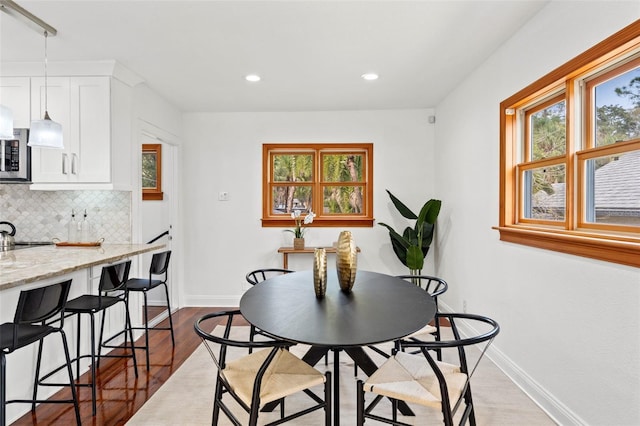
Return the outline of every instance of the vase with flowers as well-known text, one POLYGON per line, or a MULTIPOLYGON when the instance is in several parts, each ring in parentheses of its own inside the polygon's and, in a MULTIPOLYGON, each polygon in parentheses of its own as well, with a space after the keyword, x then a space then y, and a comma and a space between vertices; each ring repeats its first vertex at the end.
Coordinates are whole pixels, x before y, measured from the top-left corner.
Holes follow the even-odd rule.
POLYGON ((306 216, 302 217, 300 210, 296 210, 290 214, 295 223, 295 229, 286 231, 290 232, 294 234, 293 248, 297 250, 301 250, 304 249, 304 234, 305 230, 304 225, 308 225, 312 223, 315 215, 310 209, 306 216))

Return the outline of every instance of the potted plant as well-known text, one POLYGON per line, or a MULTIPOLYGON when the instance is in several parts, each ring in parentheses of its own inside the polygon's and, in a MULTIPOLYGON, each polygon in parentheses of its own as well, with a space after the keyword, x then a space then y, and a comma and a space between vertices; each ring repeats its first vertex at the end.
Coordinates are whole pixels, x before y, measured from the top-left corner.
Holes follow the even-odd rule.
POLYGON ((295 228, 292 230, 285 230, 294 234, 294 249, 299 250, 304 249, 304 229, 303 225, 308 225, 312 223, 315 215, 310 209, 307 215, 303 218, 301 214, 300 210, 296 210, 290 214, 295 223, 295 228))
POLYGON ((402 235, 397 232, 390 226, 384 223, 378 223, 388 229, 393 249, 399 260, 410 269, 410 273, 414 275, 420 275, 424 264, 424 260, 428 253, 433 237, 435 229, 435 223, 441 208, 441 200, 429 199, 422 207, 418 216, 414 213, 403 203, 388 190, 385 191, 389 194, 391 200, 396 208, 402 216, 410 220, 416 220, 414 227, 406 227, 402 235))

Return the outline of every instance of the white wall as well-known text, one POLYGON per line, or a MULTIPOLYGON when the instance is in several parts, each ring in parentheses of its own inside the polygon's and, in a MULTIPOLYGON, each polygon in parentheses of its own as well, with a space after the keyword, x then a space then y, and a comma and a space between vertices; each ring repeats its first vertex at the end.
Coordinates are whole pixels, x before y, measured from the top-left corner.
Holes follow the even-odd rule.
POLYGON ((135 99, 136 107, 135 112, 137 119, 143 122, 148 123, 158 129, 159 136, 169 140, 173 145, 180 145, 180 136, 182 133, 182 115, 180 111, 168 101, 161 97, 145 84, 142 84, 135 87, 135 99))
POLYGON ((639 269, 549 251, 500 242, 498 232, 490 228, 498 224, 499 185, 499 102, 640 17, 640 2, 552 2, 525 26, 437 107, 436 142, 436 195, 444 201, 437 234, 437 272, 451 285, 441 301, 454 310, 461 310, 465 300, 469 311, 492 316, 502 324, 502 330, 494 345, 493 358, 562 424, 621 425, 640 425, 640 273, 639 269))
MULTIPOLYGON (((280 228, 262 228, 260 223, 262 203, 262 143, 279 142, 374 142, 374 214, 377 221, 402 224, 385 191, 386 187, 416 211, 434 194, 433 124, 428 124, 428 116, 434 113, 430 110, 394 111, 246 113, 202 113, 185 115, 184 178, 185 295, 184 304, 194 306, 237 306, 240 297, 246 288, 245 275, 251 269, 282 266, 282 257, 277 252, 278 247, 292 244, 291 235, 280 228), (229 201, 218 201, 219 191, 229 192, 229 201)), ((407 273, 393 253, 387 232, 382 226, 370 228, 351 228, 356 242, 362 251, 358 259, 358 268, 389 273, 407 273)), ((341 228, 309 228, 305 236, 307 245, 329 245, 336 240, 341 228)), ((312 256, 290 256, 289 268, 298 270, 311 268, 312 256)), ((428 263, 424 271, 433 271, 432 263, 428 263)))
MULTIPOLYGON (((169 287, 172 309, 179 308, 183 287, 183 250, 181 202, 182 191, 179 190, 181 182, 180 173, 180 165, 182 137, 182 113, 169 102, 162 98, 145 84, 141 84, 135 87, 134 98, 135 133, 132 137, 133 144, 137 146, 134 176, 141 176, 141 146, 145 143, 162 143, 163 201, 141 201, 141 183, 139 177, 134 183, 134 189, 132 197, 133 213, 133 238, 135 242, 146 242, 171 226, 172 240, 165 237, 158 241, 166 244, 166 250, 172 250, 171 264, 169 270, 169 287)), ((147 276, 153 254, 142 255, 136 272, 131 271, 131 276, 147 276)), ((161 288, 149 293, 150 305, 164 304, 165 297, 161 288)))

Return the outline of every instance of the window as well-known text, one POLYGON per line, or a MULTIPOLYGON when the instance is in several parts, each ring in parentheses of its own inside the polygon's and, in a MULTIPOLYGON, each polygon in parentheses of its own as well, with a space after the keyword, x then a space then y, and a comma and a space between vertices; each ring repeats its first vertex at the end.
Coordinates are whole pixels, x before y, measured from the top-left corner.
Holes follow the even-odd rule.
POLYGON ((315 215, 313 226, 373 226, 373 144, 368 143, 338 144, 283 144, 263 144, 263 209, 262 222, 263 226, 292 226, 291 213, 297 210, 303 215, 312 210, 315 215))
POLYGON ((524 145, 524 161, 518 164, 519 176, 522 183, 519 193, 521 197, 519 204, 522 208, 521 222, 535 223, 539 221, 562 222, 566 219, 566 204, 563 190, 566 180, 566 119, 564 94, 545 101, 541 104, 524 111, 525 120, 524 145))
POLYGON ((161 171, 161 154, 162 148, 161 144, 142 144, 142 192, 143 200, 163 200, 163 195, 161 183, 161 179, 162 175, 161 171))
POLYGON ((502 102, 500 115, 501 149, 500 191, 501 195, 499 229, 500 240, 640 267, 640 20, 629 26, 502 102))

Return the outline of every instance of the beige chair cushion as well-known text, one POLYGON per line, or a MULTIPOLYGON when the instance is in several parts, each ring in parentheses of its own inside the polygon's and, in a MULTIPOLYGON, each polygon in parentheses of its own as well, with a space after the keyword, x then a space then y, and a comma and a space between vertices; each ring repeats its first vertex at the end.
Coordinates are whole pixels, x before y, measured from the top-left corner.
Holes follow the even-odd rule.
MULTIPOLYGON (((270 364, 263 378, 260 393, 260 408, 265 404, 311 387, 324 383, 325 379, 324 375, 288 351, 280 349, 270 364)), ((247 405, 251 404, 252 395, 254 382, 258 371, 272 349, 264 349, 228 363, 223 373, 232 388, 247 405)))
POLYGON ((427 341, 431 341, 435 340, 433 334, 431 333, 436 333, 437 331, 436 327, 428 324, 419 330, 406 337, 409 338, 416 338, 420 340, 427 341))
MULTIPOLYGON (((441 403, 441 396, 438 379, 423 355, 414 355, 399 351, 395 356, 388 359, 366 382, 363 388, 367 391, 412 403, 439 408, 441 403)), ((467 380, 466 374, 461 373, 458 366, 441 362, 436 363, 444 375, 448 387, 449 399, 453 405, 461 395, 467 380)))

